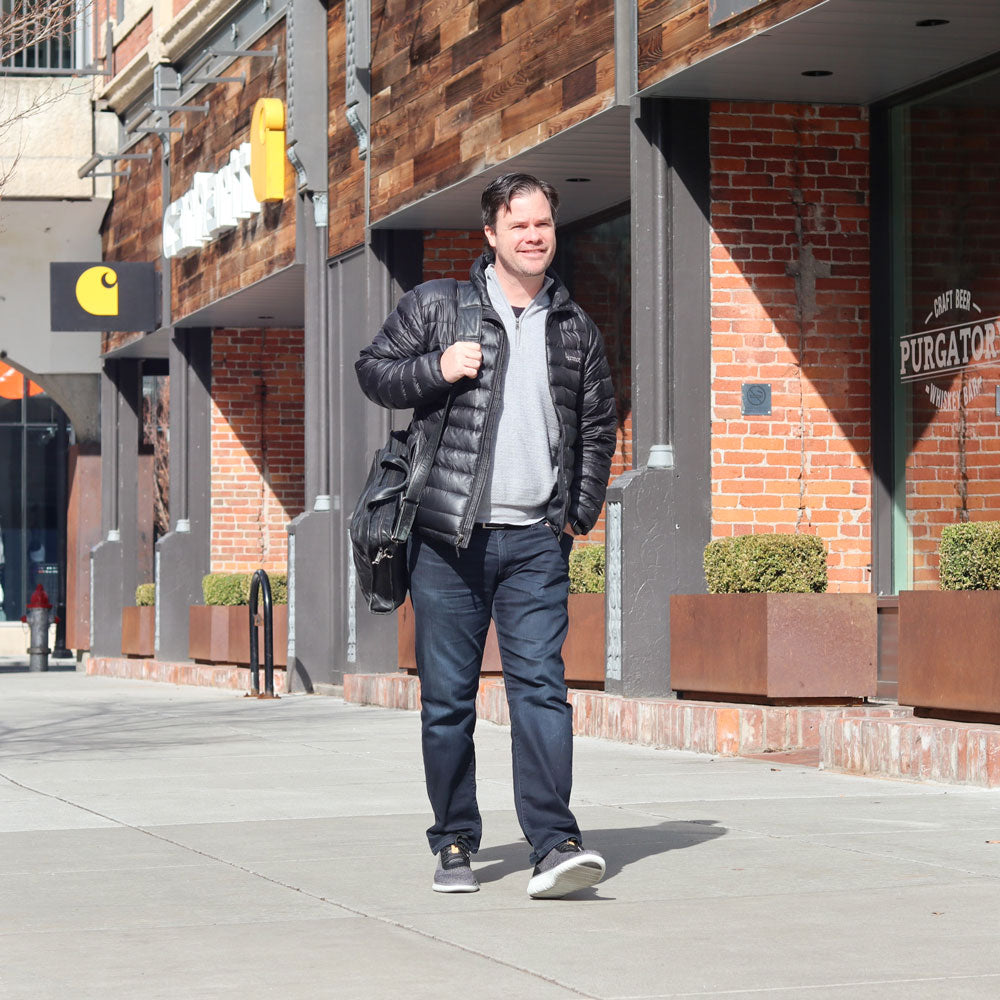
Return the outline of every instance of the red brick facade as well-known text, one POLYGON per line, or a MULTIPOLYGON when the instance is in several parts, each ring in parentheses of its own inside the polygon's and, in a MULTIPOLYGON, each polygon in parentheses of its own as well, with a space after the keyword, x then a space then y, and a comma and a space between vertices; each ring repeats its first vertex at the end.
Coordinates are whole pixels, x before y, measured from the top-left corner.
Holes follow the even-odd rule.
POLYGON ((270 571, 285 572, 287 559, 287 525, 304 507, 303 370, 303 335, 301 330, 214 330, 212 352, 211 477, 211 571, 248 571, 262 567, 270 571))
POLYGON ((871 541, 870 313, 869 186, 869 127, 865 108, 805 105, 714 103, 711 122, 712 196, 712 498, 714 535, 802 531, 820 535, 828 542, 831 591, 867 591, 870 587, 871 541), (741 383, 770 383, 773 395, 771 416, 741 416, 741 383))

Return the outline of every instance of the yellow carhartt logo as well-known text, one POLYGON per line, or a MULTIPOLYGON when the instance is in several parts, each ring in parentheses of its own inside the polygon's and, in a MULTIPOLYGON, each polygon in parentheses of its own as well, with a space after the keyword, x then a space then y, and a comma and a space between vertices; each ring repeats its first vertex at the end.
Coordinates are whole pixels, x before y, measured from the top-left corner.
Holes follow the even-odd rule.
POLYGON ((258 202, 282 201, 284 197, 285 179, 285 112, 281 99, 263 98, 256 102, 253 113, 250 138, 251 152, 251 173, 254 195, 258 202))
POLYGON ((75 292, 78 303, 88 313, 98 316, 114 316, 119 312, 118 276, 111 267, 100 265, 86 269, 79 277, 76 283, 75 292))

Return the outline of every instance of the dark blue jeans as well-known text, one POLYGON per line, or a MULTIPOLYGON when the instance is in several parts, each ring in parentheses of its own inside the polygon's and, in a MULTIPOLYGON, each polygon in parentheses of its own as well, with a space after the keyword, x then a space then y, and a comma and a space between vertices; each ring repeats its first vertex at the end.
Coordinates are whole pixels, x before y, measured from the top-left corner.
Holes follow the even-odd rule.
POLYGON ((567 632, 568 562, 571 536, 557 536, 544 522, 522 528, 496 529, 476 528, 465 550, 412 535, 409 557, 416 635, 416 659, 421 685, 422 746, 426 783, 435 821, 426 833, 433 853, 456 841, 476 852, 481 841, 481 820, 476 797, 474 733, 476 718, 475 704, 483 652, 491 617, 495 621, 510 712, 515 806, 519 822, 532 850, 532 865, 567 837, 579 837, 579 828, 569 807, 572 779, 572 710, 567 701, 561 650, 567 632))

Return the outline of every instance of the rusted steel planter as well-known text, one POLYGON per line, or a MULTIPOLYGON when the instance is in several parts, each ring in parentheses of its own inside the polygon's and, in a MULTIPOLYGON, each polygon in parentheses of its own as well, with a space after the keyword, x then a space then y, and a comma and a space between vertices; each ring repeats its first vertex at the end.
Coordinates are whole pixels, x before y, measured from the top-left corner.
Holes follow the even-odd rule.
POLYGON ((794 702, 849 702, 875 695, 877 683, 877 598, 870 594, 714 594, 710 595, 673 595, 670 599, 670 671, 672 688, 686 696, 719 700, 794 702))
POLYGON ((155 606, 129 606, 122 609, 122 655, 127 656, 149 658, 155 656, 155 606))
MULTIPOLYGON (((569 599, 569 630, 563 649, 566 682, 571 686, 603 688, 605 675, 605 594, 570 594, 569 599)), ((408 598, 397 614, 398 628, 398 666, 410 672, 416 673, 414 620, 412 606, 408 598)), ((501 674, 502 670, 495 628, 491 622, 483 658, 482 674, 501 674)))
POLYGON ((1000 719, 1000 591, 901 591, 899 597, 898 694, 900 704, 913 706, 923 713, 957 717, 1000 719))
MULTIPOLYGON (((189 656, 193 661, 249 665, 249 608, 243 606, 189 606, 189 656)), ((287 666, 288 620, 288 605, 274 605, 273 610, 273 652, 275 666, 287 666)), ((263 628, 262 622, 258 630, 258 654, 260 665, 264 663, 263 628)))

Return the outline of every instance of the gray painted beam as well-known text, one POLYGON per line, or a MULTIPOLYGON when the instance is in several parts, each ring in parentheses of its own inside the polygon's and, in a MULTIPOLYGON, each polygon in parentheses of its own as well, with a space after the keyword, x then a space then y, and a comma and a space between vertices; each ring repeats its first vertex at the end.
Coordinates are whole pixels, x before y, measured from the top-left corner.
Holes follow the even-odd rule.
POLYGON ((160 660, 179 661, 188 660, 189 606, 202 603, 201 579, 210 569, 210 494, 211 448, 210 433, 211 331, 206 329, 176 329, 171 340, 169 357, 171 392, 170 421, 170 498, 172 530, 157 541, 156 656, 160 660))
POLYGON ((102 376, 102 436, 106 444, 102 451, 102 533, 105 539, 92 550, 91 650, 95 655, 115 656, 121 653, 121 614, 124 603, 132 604, 138 577, 137 553, 138 537, 138 462, 139 416, 141 405, 140 362, 128 360, 106 361, 102 376))
POLYGON ((654 444, 668 445, 674 458, 668 468, 639 467, 618 478, 609 490, 609 546, 621 546, 609 551, 607 690, 632 696, 669 696, 669 594, 704 591, 702 554, 711 532, 710 460, 711 386, 708 105, 701 102, 661 102, 645 100, 635 103, 632 136, 633 413, 634 455, 646 455, 654 444))

